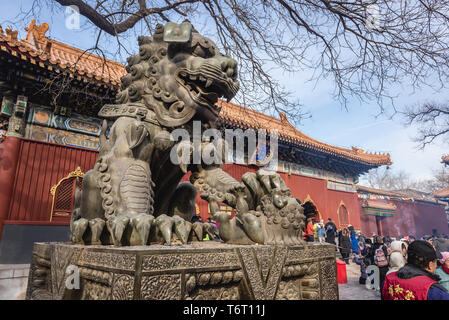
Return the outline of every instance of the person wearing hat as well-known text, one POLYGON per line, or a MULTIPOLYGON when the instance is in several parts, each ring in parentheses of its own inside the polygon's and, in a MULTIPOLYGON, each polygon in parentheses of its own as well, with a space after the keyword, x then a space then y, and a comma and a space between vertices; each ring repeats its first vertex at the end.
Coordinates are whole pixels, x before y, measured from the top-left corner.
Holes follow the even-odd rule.
POLYGON ((441 277, 435 274, 437 266, 437 260, 443 258, 441 254, 433 248, 431 244, 426 241, 420 240, 415 240, 409 245, 407 253, 407 264, 397 271, 391 273, 386 276, 382 292, 382 300, 449 300, 449 293, 439 282, 441 277))
POLYGON ((439 261, 440 265, 435 272, 441 279, 439 282, 448 292, 449 290, 449 252, 441 252, 442 257, 439 261))

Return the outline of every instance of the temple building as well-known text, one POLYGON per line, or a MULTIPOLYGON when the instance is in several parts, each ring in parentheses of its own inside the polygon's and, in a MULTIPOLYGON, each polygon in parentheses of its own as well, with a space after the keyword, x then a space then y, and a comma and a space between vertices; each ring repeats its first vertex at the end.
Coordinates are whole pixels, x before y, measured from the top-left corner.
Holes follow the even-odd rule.
POLYGON ((401 236, 413 235, 418 238, 423 236, 432 234, 433 229, 442 234, 449 234, 449 229, 445 213, 445 203, 428 196, 424 197, 418 193, 414 192, 396 192, 370 188, 358 185, 357 188, 362 229, 365 234, 369 236, 374 234, 383 236, 387 235, 397 238, 401 236))
MULTIPOLYGON (((49 38, 45 35, 50 26, 45 23, 37 26, 34 19, 26 29, 27 33, 25 39, 18 39, 18 31, 0 28, 0 98, 2 102, 0 114, 0 263, 28 263, 32 245, 35 241, 68 241, 70 215, 73 207, 75 183, 77 177, 82 179, 84 173, 93 167, 98 154, 100 133, 102 121, 96 114, 104 103, 114 103, 114 98, 120 87, 120 78, 126 73, 125 66, 49 38)), ((372 228, 371 214, 361 207, 357 191, 358 177, 373 168, 391 164, 390 154, 373 154, 354 147, 350 149, 332 146, 309 137, 291 125, 283 113, 278 119, 229 102, 220 101, 220 129, 265 129, 269 132, 278 130, 278 160, 273 168, 278 171, 295 197, 303 202, 306 215, 321 219, 332 218, 339 228, 351 224, 357 229, 372 228)), ((234 163, 224 164, 224 170, 238 180, 246 171, 255 171, 267 165, 268 149, 249 150, 241 159, 235 159, 234 163), (258 161, 250 165, 246 163, 255 157, 258 161)), ((196 209, 199 216, 205 221, 209 216, 208 205, 198 196, 196 209)), ((233 209, 223 204, 221 209, 233 214, 233 209)), ((393 207, 388 207, 386 213, 393 213, 393 207)))

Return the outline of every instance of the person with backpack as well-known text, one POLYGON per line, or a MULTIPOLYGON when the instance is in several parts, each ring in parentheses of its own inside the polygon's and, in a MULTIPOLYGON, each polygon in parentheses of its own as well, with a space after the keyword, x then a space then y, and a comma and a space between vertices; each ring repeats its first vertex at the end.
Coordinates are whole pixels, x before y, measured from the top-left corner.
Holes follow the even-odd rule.
POLYGON ((379 268, 379 280, 380 292, 382 292, 384 280, 389 269, 388 252, 387 248, 383 243, 382 237, 377 236, 373 245, 371 249, 370 257, 373 264, 379 268))

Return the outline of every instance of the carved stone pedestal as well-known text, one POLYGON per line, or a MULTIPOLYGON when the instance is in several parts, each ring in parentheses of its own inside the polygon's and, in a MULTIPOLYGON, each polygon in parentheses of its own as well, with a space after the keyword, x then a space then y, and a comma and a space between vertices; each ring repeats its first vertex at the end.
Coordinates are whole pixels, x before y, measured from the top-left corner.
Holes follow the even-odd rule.
POLYGON ((75 245, 67 243, 35 243, 31 263, 27 293, 27 299, 205 299, 231 300, 246 299, 296 299, 300 300, 321 299, 338 299, 338 289, 334 246, 327 245, 311 244, 291 247, 263 245, 229 245, 211 241, 184 245, 164 246, 160 245, 125 247, 75 245), (79 271, 79 289, 67 289, 66 283, 75 284, 73 270, 79 271))

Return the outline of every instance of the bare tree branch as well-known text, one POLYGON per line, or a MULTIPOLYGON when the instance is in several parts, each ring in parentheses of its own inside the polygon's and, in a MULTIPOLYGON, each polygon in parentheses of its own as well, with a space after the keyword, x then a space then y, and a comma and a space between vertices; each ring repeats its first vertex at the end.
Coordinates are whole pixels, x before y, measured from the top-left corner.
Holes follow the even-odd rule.
POLYGON ((422 150, 428 145, 434 142, 438 138, 442 138, 446 137, 445 142, 449 141, 449 103, 442 104, 434 102, 428 102, 420 105, 407 107, 404 112, 402 112, 405 117, 407 125, 417 124, 419 127, 417 137, 416 135, 415 140, 419 145, 422 150))
POLYGON ((45 2, 51 8, 72 5, 78 6, 80 13, 97 28, 117 38, 120 50, 129 50, 119 39, 128 36, 128 32, 143 26, 151 33, 157 22, 170 21, 180 22, 188 17, 200 32, 208 32, 224 51, 238 60, 240 69, 241 93, 236 97, 237 101, 247 107, 252 106, 265 113, 285 112, 294 123, 304 117, 304 111, 299 103, 280 83, 285 74, 299 74, 312 71, 308 79, 318 84, 323 80, 331 80, 335 86, 334 96, 345 106, 350 99, 357 98, 361 101, 375 100, 379 106, 379 113, 385 113, 386 103, 391 103, 392 110, 396 113, 395 98, 390 87, 407 79, 415 90, 426 84, 438 88, 447 88, 449 77, 449 0, 362 0, 240 0, 179 0, 175 1, 163 0, 33 0, 33 4, 45 2), (367 9, 374 8, 378 10, 378 17, 367 9), (197 27, 202 24, 204 31, 197 27))

